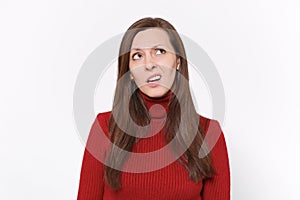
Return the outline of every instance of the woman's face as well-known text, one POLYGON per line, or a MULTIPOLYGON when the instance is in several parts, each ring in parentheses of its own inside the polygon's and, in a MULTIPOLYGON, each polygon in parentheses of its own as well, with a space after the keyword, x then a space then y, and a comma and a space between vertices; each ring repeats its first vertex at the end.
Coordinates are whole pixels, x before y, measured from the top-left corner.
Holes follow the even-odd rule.
POLYGON ((171 87, 173 83, 175 78, 176 70, 179 66, 180 61, 177 57, 175 53, 172 45, 170 42, 168 34, 162 29, 158 28, 151 28, 137 33, 133 40, 130 53, 129 68, 131 73, 131 77, 135 82, 141 91, 148 96, 156 98, 164 96, 168 92, 171 87))

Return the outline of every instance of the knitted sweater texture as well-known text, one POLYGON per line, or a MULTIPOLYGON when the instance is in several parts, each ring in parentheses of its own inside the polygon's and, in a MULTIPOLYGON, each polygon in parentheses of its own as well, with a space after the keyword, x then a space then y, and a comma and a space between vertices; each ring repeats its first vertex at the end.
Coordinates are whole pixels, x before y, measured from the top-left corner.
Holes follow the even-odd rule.
MULTIPOLYGON (((155 157, 151 159, 138 160, 133 156, 129 156, 124 166, 130 169, 130 165, 140 166, 140 169, 149 169, 148 172, 139 173, 127 172, 122 172, 121 179, 122 188, 116 191, 112 190, 107 184, 104 178, 104 162, 107 151, 110 147, 108 129, 108 124, 111 112, 104 112, 98 114, 94 122, 91 127, 83 157, 77 200, 230 200, 230 174, 227 150, 224 136, 219 123, 215 120, 209 119, 199 115, 200 125, 205 131, 206 141, 211 150, 211 156, 214 168, 216 173, 212 178, 203 180, 196 183, 191 180, 185 167, 177 160, 160 168, 153 171, 151 168, 159 166, 164 157, 155 157)), ((143 99, 151 117, 151 123, 148 131, 146 137, 140 139, 134 146, 132 152, 137 153, 148 153, 157 151, 165 147, 167 144, 164 139, 164 128, 158 131, 152 131, 165 122, 170 95, 160 99, 155 99, 142 95, 143 99), (159 104, 160 106, 154 105, 159 104)))

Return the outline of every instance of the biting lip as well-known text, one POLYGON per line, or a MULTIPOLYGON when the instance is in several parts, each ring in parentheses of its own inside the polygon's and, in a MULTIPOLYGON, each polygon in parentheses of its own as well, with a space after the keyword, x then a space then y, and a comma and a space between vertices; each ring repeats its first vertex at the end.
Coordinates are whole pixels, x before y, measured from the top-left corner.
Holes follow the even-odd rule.
POLYGON ((151 75, 151 76, 147 78, 146 82, 149 83, 150 82, 159 81, 161 78, 162 77, 161 74, 155 74, 151 75), (152 80, 150 79, 155 79, 153 78, 157 77, 157 80, 150 81, 152 80))

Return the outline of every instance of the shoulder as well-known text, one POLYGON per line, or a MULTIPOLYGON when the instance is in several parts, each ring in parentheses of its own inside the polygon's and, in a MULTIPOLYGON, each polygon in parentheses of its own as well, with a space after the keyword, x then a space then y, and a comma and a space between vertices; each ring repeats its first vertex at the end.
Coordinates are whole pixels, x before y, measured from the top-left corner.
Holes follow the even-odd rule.
POLYGON ((105 126, 103 127, 107 127, 109 123, 109 120, 111 115, 111 111, 108 111, 104 112, 100 112, 96 115, 95 122, 99 123, 101 126, 101 127, 105 126))
POLYGON ((102 112, 98 113, 94 119, 92 126, 92 132, 102 133, 104 132, 107 137, 108 135, 108 131, 109 133, 108 129, 110 116, 111 115, 111 111, 106 111, 108 112, 102 112))
POLYGON ((222 130, 220 124, 218 120, 209 118, 202 115, 198 114, 199 115, 200 125, 200 126, 203 130, 206 135, 209 132, 213 131, 222 132, 222 130))
POLYGON ((103 121, 101 122, 106 121, 108 122, 111 114, 111 111, 108 111, 104 112, 100 112, 96 115, 96 119, 99 121, 103 121))
POLYGON ((97 114, 93 122, 86 144, 86 149, 93 157, 99 161, 104 161, 105 154, 107 151, 110 145, 109 134, 108 126, 109 122, 110 112, 102 112, 97 114))
POLYGON ((212 119, 199 115, 200 121, 200 128, 202 129, 204 136, 205 139, 204 139, 210 150, 216 150, 215 153, 217 150, 218 149, 223 149, 222 151, 224 150, 224 146, 226 149, 226 144, 224 135, 220 124, 218 120, 214 119, 212 119))

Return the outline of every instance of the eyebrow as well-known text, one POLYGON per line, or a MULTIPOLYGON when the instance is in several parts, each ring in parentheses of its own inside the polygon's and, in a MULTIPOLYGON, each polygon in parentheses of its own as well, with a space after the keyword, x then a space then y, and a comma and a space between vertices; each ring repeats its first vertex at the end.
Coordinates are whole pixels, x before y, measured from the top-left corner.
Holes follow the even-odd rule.
MULTIPOLYGON (((154 45, 153 47, 146 47, 146 49, 156 48, 159 47, 164 47, 164 45, 160 44, 156 44, 158 45, 154 45)), ((140 48, 133 48, 129 50, 137 50, 135 51, 143 50, 140 48)), ((144 47, 143 49, 145 49, 144 47)))

